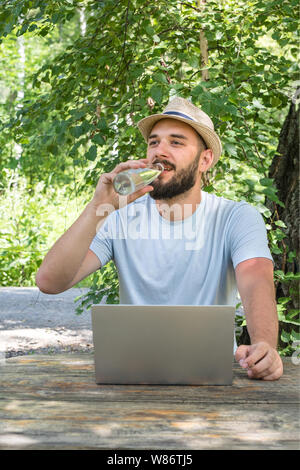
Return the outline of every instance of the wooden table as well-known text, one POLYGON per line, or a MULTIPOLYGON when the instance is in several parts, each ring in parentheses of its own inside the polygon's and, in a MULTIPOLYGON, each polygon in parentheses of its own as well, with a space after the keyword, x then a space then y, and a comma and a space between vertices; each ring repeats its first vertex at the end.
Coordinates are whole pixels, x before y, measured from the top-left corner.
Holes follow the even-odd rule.
POLYGON ((244 370, 234 363, 234 378, 232 386, 140 386, 95 385, 93 355, 89 353, 69 353, 67 354, 21 356, 0 360, 0 449, 177 449, 299 449, 299 393, 300 365, 293 365, 291 358, 284 359, 284 376, 277 382, 252 381, 248 379, 244 370))

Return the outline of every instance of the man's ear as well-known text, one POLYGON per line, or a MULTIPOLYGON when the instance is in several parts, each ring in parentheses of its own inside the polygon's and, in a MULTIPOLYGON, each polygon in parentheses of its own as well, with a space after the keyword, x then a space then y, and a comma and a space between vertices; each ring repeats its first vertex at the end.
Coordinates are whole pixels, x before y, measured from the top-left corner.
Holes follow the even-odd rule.
POLYGON ((201 153, 200 160, 200 171, 202 172, 206 172, 211 166, 213 162, 214 157, 213 152, 211 149, 206 149, 201 153))

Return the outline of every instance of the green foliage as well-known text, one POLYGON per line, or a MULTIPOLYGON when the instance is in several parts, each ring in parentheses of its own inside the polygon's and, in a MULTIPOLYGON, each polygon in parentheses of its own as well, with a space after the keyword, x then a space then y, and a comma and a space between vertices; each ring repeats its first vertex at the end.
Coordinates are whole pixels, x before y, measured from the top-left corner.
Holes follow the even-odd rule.
POLYGON ((294 60, 281 52, 278 56, 258 42, 269 32, 282 52, 287 47, 291 55, 295 42, 296 6, 286 5, 273 7, 272 3, 247 3, 247 15, 243 2, 208 2, 204 10, 199 10, 193 2, 162 1, 158 3, 139 1, 40 2, 5 2, 10 21, 3 13, 3 36, 12 33, 27 38, 44 36, 46 26, 48 36, 55 35, 55 24, 68 22, 74 26, 73 41, 54 57, 45 60, 43 65, 33 71, 25 93, 23 105, 15 110, 15 118, 9 120, 3 130, 24 146, 20 164, 23 171, 42 160, 42 164, 59 159, 69 166, 68 156, 81 162, 87 159, 97 162, 94 171, 109 171, 119 159, 126 160, 134 148, 134 155, 144 154, 143 140, 136 129, 128 126, 151 112, 159 111, 172 94, 179 93, 183 96, 191 96, 196 104, 200 104, 203 110, 212 115, 224 143, 224 162, 232 157, 252 167, 257 165, 258 158, 267 159, 266 165, 259 165, 258 171, 263 173, 275 151, 269 144, 279 135, 280 123, 274 120, 274 107, 277 113, 287 105, 290 83, 297 78, 294 60), (209 46, 209 82, 202 82, 201 77, 199 38, 197 32, 204 26, 209 46), (82 36, 78 27, 78 8, 83 9, 87 24, 86 35, 82 36), (148 97, 154 99, 154 108, 149 110, 148 97), (269 18, 276 19, 276 33, 272 33, 274 21, 269 18), (17 20, 22 11, 22 21, 17 20), (291 12, 288 19, 286 8, 291 12))
POLYGON ((55 241, 79 215, 80 211, 83 211, 86 195, 69 201, 71 191, 67 188, 45 188, 43 181, 32 188, 24 177, 19 176, 15 170, 3 170, 7 186, 0 188, 0 204, 1 208, 0 231, 0 286, 35 286, 35 275, 45 255, 55 241))
MULTIPOLYGON (((6 168, 15 169, 27 178, 32 188, 42 180, 46 188, 71 186, 76 172, 76 192, 80 194, 93 189, 101 173, 111 171, 116 164, 129 158, 142 158, 145 154, 145 142, 135 126, 139 119, 161 110, 171 96, 179 95, 191 99, 212 117, 223 144, 223 155, 216 168, 210 173, 205 190, 236 200, 244 199, 259 209, 266 221, 271 251, 289 257, 293 255, 284 246, 285 229, 283 222, 276 218, 276 206, 281 204, 272 180, 268 178, 268 170, 276 151, 280 131, 298 76, 296 57, 298 52, 298 4, 297 0, 269 1, 210 0, 201 8, 198 1, 98 0, 42 1, 38 0, 0 0, 1 67, 0 72, 0 170, 6 168), (199 34, 203 28, 209 49, 208 80, 203 82, 199 34), (26 61, 22 68, 19 58, 21 45, 25 46, 26 61), (275 216, 267 207, 267 200, 273 202, 275 216)), ((85 306, 109 294, 108 301, 117 302, 118 292, 117 275, 110 265, 94 275, 91 293, 86 297, 85 306), (99 282, 103 289, 97 290, 99 282)), ((15 274, 6 274, 14 279, 17 272, 8 249, 13 241, 5 232, 5 265, 12 264, 15 274)), ((33 230, 21 247, 39 246, 33 234, 41 228, 32 222, 33 230)), ((33 273, 41 259, 41 253, 20 281, 33 282, 33 273)), ((295 316, 283 308, 287 304, 282 303, 278 313, 290 326, 295 316)), ((2 171, 0 181, 6 186, 5 175, 2 171)), ((281 274, 289 282, 289 275, 281 274)), ((29 213, 36 209, 28 206, 29 213)), ((28 214, 27 227, 31 220, 28 214)), ((20 224, 13 232, 20 230, 20 224)))
POLYGON ((33 199, 28 191, 26 195, 26 181, 17 179, 12 172, 5 171, 8 183, 5 193, 5 197, 1 196, 1 203, 2 215, 0 229, 0 282, 2 286, 21 285, 26 286, 30 286, 34 284, 35 274, 42 260, 43 250, 47 237, 48 230, 51 228, 43 218, 43 214, 40 210, 41 198, 38 196, 33 199), (40 217, 35 217, 37 212, 40 217))
POLYGON ((119 287, 117 271, 112 261, 110 261, 105 267, 93 274, 91 281, 89 293, 78 296, 74 301, 79 303, 76 307, 76 314, 82 314, 85 309, 89 309, 92 305, 101 303, 102 300, 109 304, 119 304, 119 287))

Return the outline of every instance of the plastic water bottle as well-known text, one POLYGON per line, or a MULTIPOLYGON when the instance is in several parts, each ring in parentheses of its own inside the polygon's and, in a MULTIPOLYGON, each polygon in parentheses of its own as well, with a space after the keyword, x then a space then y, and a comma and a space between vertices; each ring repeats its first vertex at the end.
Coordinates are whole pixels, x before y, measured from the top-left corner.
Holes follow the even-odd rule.
POLYGON ((159 176, 164 169, 163 165, 159 163, 155 164, 149 165, 143 168, 131 169, 118 173, 115 177, 113 181, 113 185, 116 192, 121 195, 129 195, 146 186, 159 176))

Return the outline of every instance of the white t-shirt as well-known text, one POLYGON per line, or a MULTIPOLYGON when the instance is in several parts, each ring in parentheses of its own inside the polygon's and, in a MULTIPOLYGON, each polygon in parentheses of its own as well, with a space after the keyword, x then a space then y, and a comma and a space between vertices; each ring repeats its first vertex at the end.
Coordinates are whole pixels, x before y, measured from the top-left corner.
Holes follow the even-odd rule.
POLYGON ((237 291, 234 268, 242 261, 256 257, 272 258, 268 245, 266 230, 263 218, 257 210, 246 202, 236 202, 202 191, 201 203, 193 214, 180 221, 170 222, 159 214, 154 200, 148 194, 109 215, 89 247, 98 257, 103 266, 112 259, 117 267, 120 289, 120 304, 152 305, 236 305, 237 291))

